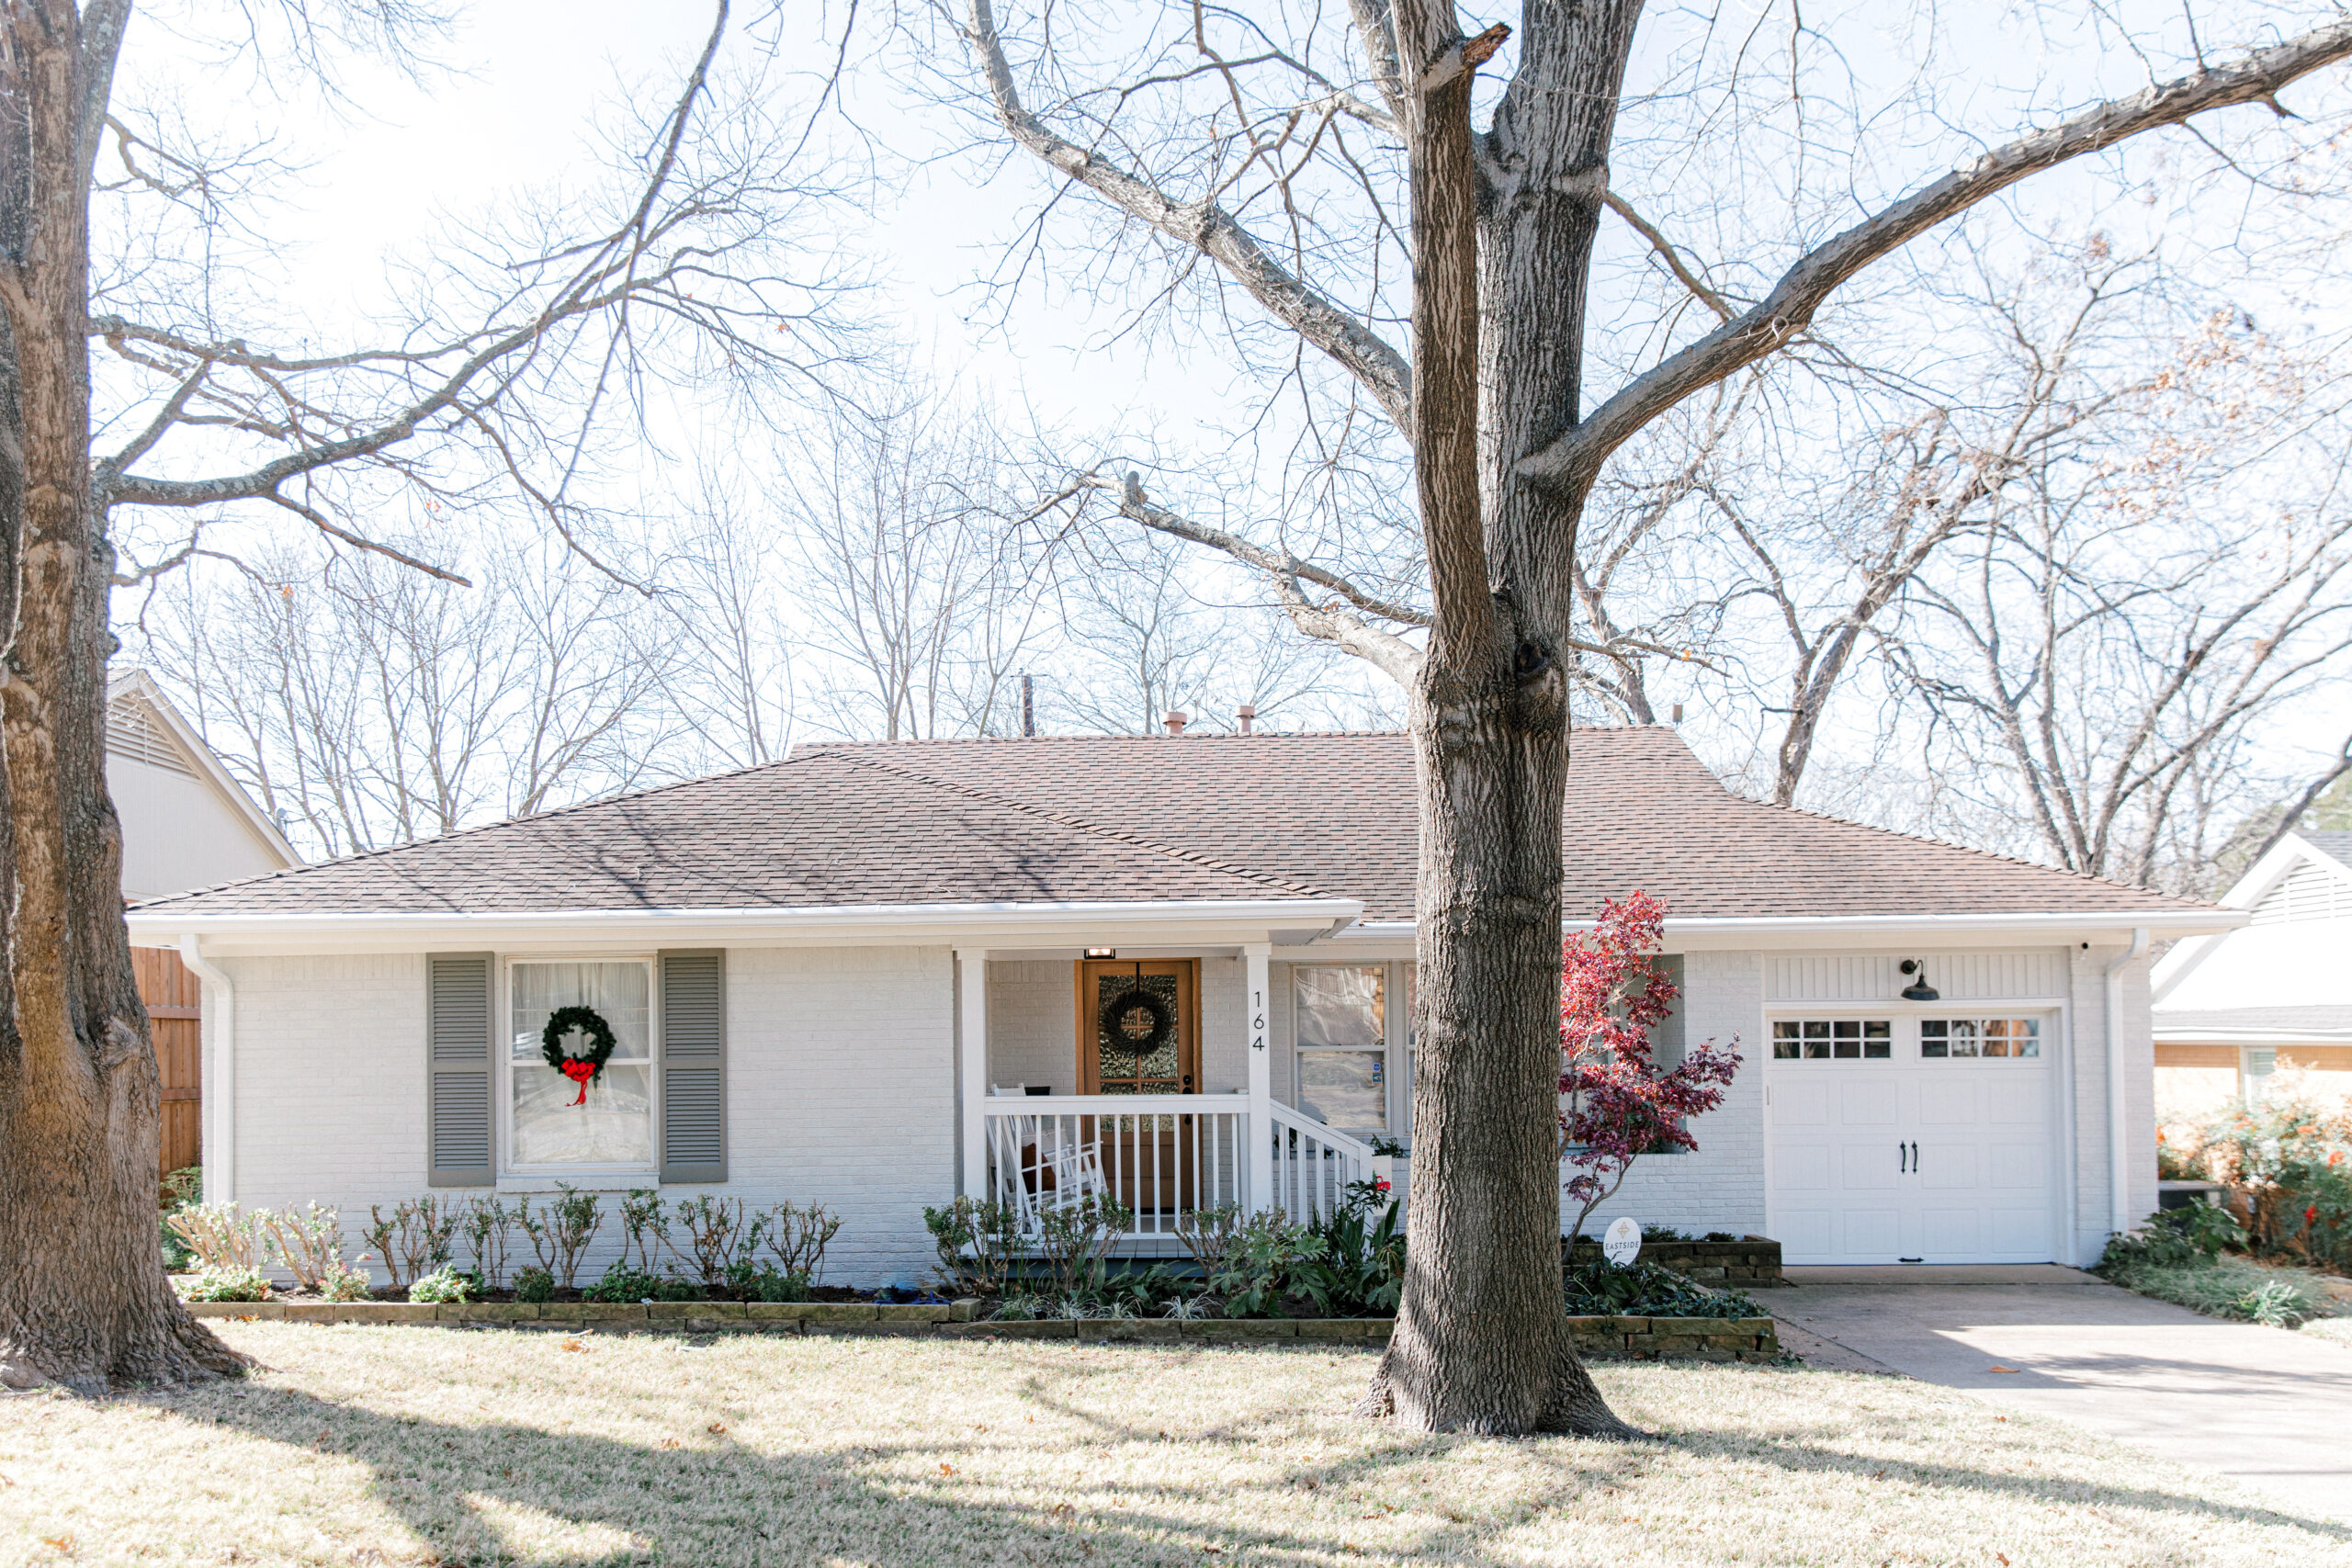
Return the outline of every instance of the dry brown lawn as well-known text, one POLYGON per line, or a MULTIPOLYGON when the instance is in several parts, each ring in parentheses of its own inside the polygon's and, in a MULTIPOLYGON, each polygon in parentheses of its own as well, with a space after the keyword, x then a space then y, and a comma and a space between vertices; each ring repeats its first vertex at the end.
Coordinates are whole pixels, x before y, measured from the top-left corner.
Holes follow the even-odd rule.
POLYGON ((816 1337, 663 1338, 257 1324, 223 1325, 266 1369, 243 1383, 98 1404, 40 1393, 0 1400, 0 1563, 1084 1564, 1888 1564, 2352 1563, 2352 1532, 2054 1423, 1999 1414, 1963 1396, 1899 1380, 1761 1367, 1614 1365, 1598 1371, 1615 1408, 1664 1438, 1639 1446, 1419 1437, 1347 1416, 1372 1364, 1363 1350, 1096 1347, 816 1337))

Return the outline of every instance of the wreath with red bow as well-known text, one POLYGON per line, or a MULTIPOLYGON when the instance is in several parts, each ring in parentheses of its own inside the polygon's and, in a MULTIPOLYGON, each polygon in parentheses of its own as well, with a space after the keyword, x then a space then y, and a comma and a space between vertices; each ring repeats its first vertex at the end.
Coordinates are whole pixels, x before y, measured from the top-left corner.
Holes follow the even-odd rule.
POLYGON ((579 1085, 579 1095, 571 1104, 584 1105, 586 1087, 601 1075, 617 1043, 610 1025, 594 1009, 573 1004, 553 1011, 542 1033, 543 1055, 548 1065, 579 1085), (587 1034, 590 1048, 585 1055, 569 1055, 561 1043, 563 1036, 576 1030, 587 1034))

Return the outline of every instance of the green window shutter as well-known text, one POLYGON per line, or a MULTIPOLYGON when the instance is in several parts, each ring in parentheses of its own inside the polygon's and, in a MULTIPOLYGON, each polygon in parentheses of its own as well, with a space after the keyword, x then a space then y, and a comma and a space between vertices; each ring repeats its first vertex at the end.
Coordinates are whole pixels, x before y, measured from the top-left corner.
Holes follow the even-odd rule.
POLYGON ((660 1179, 664 1183, 726 1181, 726 997, 724 952, 717 951, 666 951, 660 955, 662 1026, 662 1155, 660 1179))
POLYGON ((435 1187, 481 1187, 493 1185, 492 1090, 492 953, 428 954, 428 1068, 430 1084, 428 1185, 435 1187))

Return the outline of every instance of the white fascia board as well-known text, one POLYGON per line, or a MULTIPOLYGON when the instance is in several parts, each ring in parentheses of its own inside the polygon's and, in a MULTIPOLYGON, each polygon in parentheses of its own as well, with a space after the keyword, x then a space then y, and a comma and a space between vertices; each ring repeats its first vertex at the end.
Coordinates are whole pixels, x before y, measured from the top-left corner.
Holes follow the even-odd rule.
POLYGON ((2160 1043, 2239 1044, 2305 1044, 2327 1046, 2352 1044, 2352 1032, 2342 1031, 2236 1028, 2193 1028, 2183 1025, 2167 1025, 2159 1017, 2152 1027, 2152 1038, 2160 1043))
MULTIPOLYGON (((2001 945, 2009 942, 2046 942, 2109 937, 2127 942, 2134 927, 2176 936, 2228 931, 2248 924, 2249 916, 2244 910, 2217 909, 2028 914, 1939 914, 1867 916, 1667 918, 1663 935, 1676 948, 1892 946, 1923 939, 1970 946, 2001 945)), ((1329 940, 1331 945, 1412 939, 1412 921, 1362 921, 1329 940)), ((1592 930, 1593 920, 1565 922, 1564 931, 1592 930)))
POLYGON ((1121 932, 1155 944, 1264 942, 1272 929, 1349 919, 1362 911, 1360 900, 1305 899, 820 906, 785 908, 400 913, 215 914, 134 908, 126 915, 135 942, 175 942, 182 934, 201 935, 208 953, 420 951, 459 946, 512 948, 555 945, 949 945, 975 949, 1081 946, 1121 932))

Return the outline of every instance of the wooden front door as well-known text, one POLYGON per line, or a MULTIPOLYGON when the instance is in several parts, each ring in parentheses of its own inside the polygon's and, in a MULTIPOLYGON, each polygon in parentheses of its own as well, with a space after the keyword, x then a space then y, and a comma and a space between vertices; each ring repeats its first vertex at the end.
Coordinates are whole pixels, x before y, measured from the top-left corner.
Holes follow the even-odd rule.
POLYGON ((1085 961, 1079 965, 1077 1018, 1079 1079, 1083 1095, 1199 1093, 1197 964, 1190 958, 1133 961, 1085 961), (1160 1016, 1167 1016, 1173 1027, 1159 1030, 1160 1016))
MULTIPOLYGON (((1198 976, 1195 960, 1083 961, 1078 975, 1079 1076, 1082 1092, 1091 1096, 1199 1094, 1198 976)), ((1096 1147, 1112 1194, 1139 1214, 1171 1216, 1182 1208, 1198 1208, 1203 1178, 1190 1115, 1105 1116, 1086 1118, 1080 1136, 1096 1147)))

